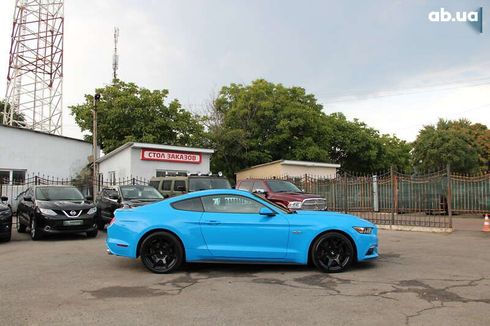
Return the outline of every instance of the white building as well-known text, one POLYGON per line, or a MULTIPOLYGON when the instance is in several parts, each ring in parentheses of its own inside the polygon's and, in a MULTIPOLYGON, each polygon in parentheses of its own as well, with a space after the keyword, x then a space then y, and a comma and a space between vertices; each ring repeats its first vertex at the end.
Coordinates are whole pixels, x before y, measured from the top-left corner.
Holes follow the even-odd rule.
POLYGON ((103 156, 97 160, 99 173, 99 178, 105 181, 114 182, 117 180, 135 177, 138 178, 149 179, 152 177, 165 175, 165 173, 206 173, 210 172, 210 159, 215 150, 209 149, 186 147, 144 143, 129 142, 119 147, 113 151, 103 156))
POLYGON ((0 177, 4 182, 13 183, 23 183, 26 177, 30 175, 37 174, 52 178, 70 178, 75 176, 86 166, 90 163, 89 159, 92 153, 92 144, 82 140, 56 135, 49 134, 33 130, 9 126, 0 124, 0 177))

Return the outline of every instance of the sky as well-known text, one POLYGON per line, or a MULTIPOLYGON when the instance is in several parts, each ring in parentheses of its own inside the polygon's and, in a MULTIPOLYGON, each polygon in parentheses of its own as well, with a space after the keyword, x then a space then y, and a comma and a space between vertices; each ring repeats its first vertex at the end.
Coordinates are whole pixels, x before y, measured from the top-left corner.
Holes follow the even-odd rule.
MULTIPOLYGON (((258 78, 290 86, 301 86, 314 95, 324 107, 325 113, 342 112, 350 119, 357 118, 383 133, 392 134, 412 142, 422 126, 436 123, 439 118, 452 119, 464 118, 490 126, 490 1, 437 1, 418 1, 376 0, 368 1, 192 0, 170 1, 162 0, 65 0, 65 7, 63 135, 82 139, 82 134, 70 113, 69 106, 82 103, 85 95, 112 82, 113 26, 119 27, 119 78, 152 89, 169 89, 169 99, 178 98, 184 107, 196 113, 202 113, 207 102, 223 86, 233 83, 247 84, 258 78), (468 22, 432 22, 427 18, 430 12, 444 10, 451 12, 472 11, 483 6, 483 33, 478 33, 468 22)), ((0 0, 0 97, 5 93, 10 38, 15 0, 0 0)))

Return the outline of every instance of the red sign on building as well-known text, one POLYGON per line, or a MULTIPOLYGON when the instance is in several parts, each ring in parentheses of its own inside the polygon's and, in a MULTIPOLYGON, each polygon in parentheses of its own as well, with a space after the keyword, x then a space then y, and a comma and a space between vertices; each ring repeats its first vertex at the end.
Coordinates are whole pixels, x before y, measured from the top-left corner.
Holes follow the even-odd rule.
POLYGON ((146 149, 142 149, 141 154, 141 160, 163 161, 170 162, 188 163, 197 164, 201 163, 201 153, 181 152, 168 151, 162 150, 146 149))

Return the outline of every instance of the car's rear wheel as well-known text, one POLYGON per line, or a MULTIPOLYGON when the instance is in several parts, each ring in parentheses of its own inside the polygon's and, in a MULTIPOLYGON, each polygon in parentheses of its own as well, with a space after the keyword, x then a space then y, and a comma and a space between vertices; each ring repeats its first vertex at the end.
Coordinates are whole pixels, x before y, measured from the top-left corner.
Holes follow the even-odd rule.
POLYGON ((18 233, 25 233, 26 231, 26 226, 21 223, 19 218, 17 218, 17 223, 16 228, 18 233))
POLYGON ((350 267, 354 259, 354 249, 350 240, 343 234, 336 232, 329 232, 319 237, 313 244, 311 253, 313 262, 320 271, 332 273, 344 271, 350 267))
POLYGON ((141 259, 145 267, 153 273, 169 273, 174 271, 179 268, 183 261, 184 257, 184 250, 179 240, 173 235, 167 232, 154 232, 147 237, 146 237, 141 244, 140 251, 141 259))
POLYGON ((37 227, 36 219, 33 217, 31 219, 30 231, 30 235, 32 240, 40 240, 42 237, 42 231, 38 228, 37 227))

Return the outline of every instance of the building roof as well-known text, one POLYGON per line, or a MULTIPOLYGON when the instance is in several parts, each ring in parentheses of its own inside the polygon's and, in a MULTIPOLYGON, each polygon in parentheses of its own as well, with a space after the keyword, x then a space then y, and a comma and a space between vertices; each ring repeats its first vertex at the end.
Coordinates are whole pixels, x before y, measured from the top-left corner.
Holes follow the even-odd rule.
POLYGON ((303 161, 291 160, 287 160, 281 159, 283 160, 278 160, 253 166, 239 171, 236 173, 260 167, 276 164, 300 166, 307 167, 318 167, 335 168, 339 168, 342 166, 339 164, 330 163, 318 162, 303 161))
POLYGON ((132 142, 128 142, 105 155, 101 157, 97 160, 97 164, 111 157, 128 148, 141 148, 163 150, 170 150, 182 152, 193 152, 213 154, 215 152, 214 149, 197 148, 193 147, 188 147, 168 145, 147 143, 132 142))
POLYGON ((0 127, 6 128, 10 128, 25 132, 37 133, 38 134, 42 135, 55 137, 62 138, 69 140, 70 140, 91 144, 91 142, 88 142, 84 140, 70 137, 64 136, 62 135, 50 134, 42 131, 25 128, 20 127, 16 126, 5 125, 0 123, 0 127))

